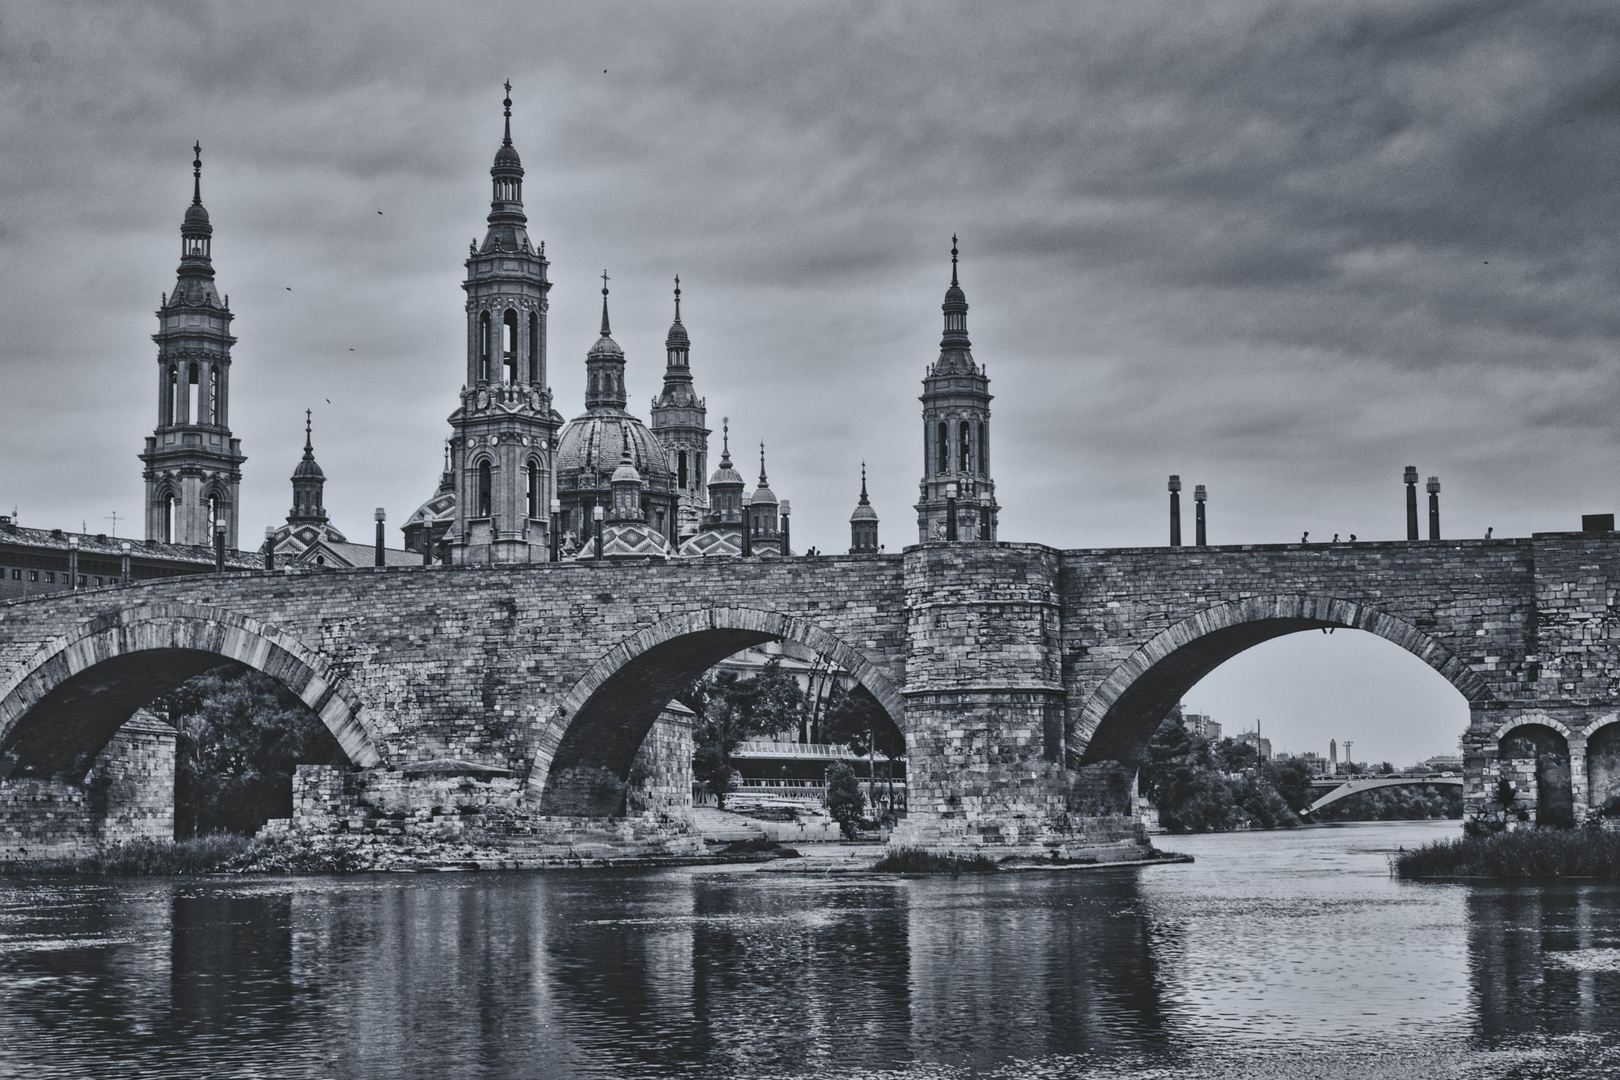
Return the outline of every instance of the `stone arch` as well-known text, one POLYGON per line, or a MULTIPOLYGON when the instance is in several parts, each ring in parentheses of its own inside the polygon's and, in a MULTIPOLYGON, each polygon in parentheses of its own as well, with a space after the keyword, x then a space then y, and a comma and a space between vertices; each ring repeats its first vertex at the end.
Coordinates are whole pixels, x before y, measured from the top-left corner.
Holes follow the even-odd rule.
POLYGON ((1491 749, 1495 751, 1497 776, 1510 781, 1520 793, 1534 790, 1534 820, 1539 824, 1574 825, 1577 788, 1584 789, 1585 783, 1576 784, 1576 764, 1580 748, 1567 726, 1547 716, 1531 713, 1499 725, 1491 749), (1506 745, 1511 738, 1514 746, 1506 745))
MULTIPOLYGON (((1514 729, 1533 725, 1550 728, 1563 736, 1567 744, 1574 742, 1577 738, 1568 726, 1544 713, 1530 712, 1515 717, 1500 724, 1492 734, 1492 742, 1499 744, 1502 738, 1514 729)), ((1605 725, 1599 724, 1585 733, 1590 736, 1591 730, 1605 725)))
POLYGON ((1339 599, 1284 595, 1252 597, 1209 607, 1159 633, 1122 662, 1088 698, 1067 739, 1069 760, 1088 764, 1105 760, 1134 761, 1168 711, 1203 677, 1239 653, 1272 638, 1309 629, 1340 627, 1364 630, 1404 648, 1436 670, 1474 704, 1491 698, 1485 680, 1438 640, 1409 623, 1365 604, 1339 599))
POLYGON ((0 686, 0 762, 41 775, 67 775, 77 779, 127 718, 152 698, 228 660, 259 670, 281 681, 320 717, 353 763, 368 767, 382 763, 375 737, 362 720, 359 700, 328 660, 287 634, 251 618, 224 609, 182 604, 154 604, 116 611, 76 626, 74 634, 48 641, 15 668, 13 676, 0 686))
POLYGON ((567 773, 607 773, 623 777, 658 714, 684 684, 727 657, 751 645, 773 640, 790 640, 806 645, 844 668, 876 698, 905 737, 906 733, 904 701, 899 688, 861 653, 825 629, 798 618, 767 610, 728 607, 694 611, 667 618, 622 640, 596 661, 564 696, 541 730, 528 778, 528 796, 556 812, 580 812, 572 795, 562 791, 567 773))

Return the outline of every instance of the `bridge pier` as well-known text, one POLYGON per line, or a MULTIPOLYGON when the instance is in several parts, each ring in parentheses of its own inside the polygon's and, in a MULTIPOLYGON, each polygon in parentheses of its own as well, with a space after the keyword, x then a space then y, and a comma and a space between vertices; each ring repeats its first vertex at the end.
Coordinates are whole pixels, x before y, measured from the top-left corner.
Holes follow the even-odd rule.
POLYGON ((76 782, 62 777, 12 776, 0 781, 0 861, 81 857, 104 844, 143 840, 173 840, 175 825, 175 729, 142 711, 123 726, 96 759, 84 781, 76 782))
POLYGON ((1117 806, 1099 805, 1095 795, 1110 788, 1065 768, 1065 704, 1061 670, 1057 551, 1025 545, 970 543, 923 546, 906 551, 904 581, 908 637, 905 697, 909 815, 892 836, 891 845, 978 851, 994 855, 1073 856, 1112 846, 1138 847, 1143 832, 1130 815, 1128 782, 1118 791, 1117 806))

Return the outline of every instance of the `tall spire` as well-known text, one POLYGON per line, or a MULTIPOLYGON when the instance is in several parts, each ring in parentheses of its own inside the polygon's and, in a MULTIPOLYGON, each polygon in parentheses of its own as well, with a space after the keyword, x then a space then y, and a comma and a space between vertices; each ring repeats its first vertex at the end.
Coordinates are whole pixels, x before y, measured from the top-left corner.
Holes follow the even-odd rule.
POLYGON ((599 338, 587 352, 586 404, 588 409, 607 408, 623 410, 627 403, 624 380, 625 356, 622 348, 612 339, 608 308, 608 275, 605 269, 602 273, 602 318, 599 338))
POLYGON ((861 490, 859 502, 860 505, 869 505, 869 500, 867 486, 866 466, 864 460, 861 464, 861 490))
POLYGON ((731 461, 729 455, 729 417, 723 417, 723 446, 721 463, 722 467, 731 467, 731 461))
POLYGON ((200 188, 200 175, 201 167, 200 154, 201 150, 199 141, 194 144, 194 196, 192 205, 201 207, 200 188))
POLYGON ((681 292, 679 274, 674 276, 674 303, 675 311, 674 320, 677 325, 681 322, 680 309, 680 302, 681 292))
POLYGON ((765 443, 761 439, 760 446, 760 470, 759 483, 761 487, 768 486, 766 473, 765 456, 765 443))
POLYGON ((303 460, 309 461, 313 461, 312 443, 312 409, 306 408, 306 440, 304 448, 304 456, 303 460))
POLYGON ((600 334, 604 336, 610 336, 611 332, 609 321, 608 304, 609 289, 607 284, 609 276, 605 268, 601 275, 603 286, 601 290, 603 299, 602 304, 602 317, 600 334))
POLYGON ((957 236, 953 232, 951 253, 952 275, 942 306, 944 325, 940 356, 933 370, 935 374, 976 373, 966 326, 968 305, 958 277, 958 265, 959 253, 957 236))
POLYGON ((510 125, 512 101, 511 96, 512 85, 509 79, 503 84, 507 95, 503 101, 505 126, 503 146, 509 147, 513 146, 510 125))

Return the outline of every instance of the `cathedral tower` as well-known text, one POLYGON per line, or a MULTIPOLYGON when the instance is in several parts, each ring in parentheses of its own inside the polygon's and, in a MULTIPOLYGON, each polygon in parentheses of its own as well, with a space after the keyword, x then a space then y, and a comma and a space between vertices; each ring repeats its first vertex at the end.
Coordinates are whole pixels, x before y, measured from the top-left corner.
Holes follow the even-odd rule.
POLYGON ((216 523, 224 523, 226 547, 237 547, 242 454, 239 440, 232 437, 228 423, 230 348, 237 340, 229 333, 233 316, 216 289, 211 258, 211 223, 200 197, 200 144, 194 146, 194 196, 181 224, 182 254, 174 293, 165 297, 157 314, 161 329, 152 337, 158 346, 157 424, 141 455, 146 492, 146 540, 212 547, 216 523))
POLYGON ((705 483, 707 454, 706 401, 695 394, 689 362, 690 341, 680 315, 680 278, 676 276, 674 290, 675 316, 666 339, 667 362, 662 392, 651 404, 651 429, 669 453, 669 463, 676 476, 678 535, 683 540, 698 532, 708 504, 705 483))
POLYGON ((879 519, 869 500, 865 464, 862 462, 861 491, 858 503, 850 518, 851 540, 850 554, 875 553, 879 551, 878 533, 879 519))
POLYGON ((289 525, 324 525, 329 521, 323 505, 324 481, 324 472, 315 460, 312 444, 312 424, 311 411, 306 409, 306 440, 302 458, 292 474, 293 506, 286 517, 289 525))
POLYGON ((458 563, 508 563, 548 560, 550 503, 553 496, 552 452, 557 426, 546 381, 546 329, 549 283, 543 245, 537 251, 528 237, 521 189, 524 171, 510 135, 510 82, 504 102, 505 135, 491 169, 493 191, 486 235, 481 244, 474 243, 466 260, 467 360, 459 408, 452 414, 451 467, 455 485, 455 519, 448 532, 451 560, 458 563))
POLYGON ((944 329, 939 357, 924 379, 922 393, 925 457, 917 510, 920 542, 948 539, 950 532, 946 520, 952 499, 956 509, 956 540, 996 539, 998 512, 990 471, 989 438, 990 401, 989 380, 982 367, 974 363, 966 327, 968 306, 957 276, 958 252, 953 234, 952 279, 943 303, 944 329))

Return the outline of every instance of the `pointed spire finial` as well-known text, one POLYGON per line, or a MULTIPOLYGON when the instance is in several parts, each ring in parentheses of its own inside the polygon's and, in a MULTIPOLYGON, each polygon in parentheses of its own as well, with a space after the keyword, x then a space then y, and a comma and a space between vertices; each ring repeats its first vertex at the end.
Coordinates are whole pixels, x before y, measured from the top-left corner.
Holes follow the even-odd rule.
POLYGON ((729 416, 723 417, 723 437, 722 464, 729 464, 729 416))
POLYGON ((952 240, 951 258, 952 260, 952 285, 958 285, 957 269, 958 257, 958 240, 957 236, 953 231, 952 240))
POLYGON ((194 144, 194 194, 193 205, 201 205, 200 192, 200 173, 201 167, 200 154, 201 150, 200 145, 200 140, 194 144))
POLYGON ((603 298, 602 320, 600 334, 607 337, 610 333, 608 309, 608 299, 609 291, 607 283, 610 279, 605 268, 601 275, 603 282, 603 286, 601 291, 603 298))
POLYGON ((304 456, 306 460, 312 459, 312 409, 306 408, 306 441, 304 449, 304 456))
POLYGON ((761 439, 760 446, 760 464, 761 468, 760 477, 760 482, 762 486, 767 483, 765 460, 765 443, 761 439))
POLYGON ((869 502, 867 486, 866 466, 864 460, 861 464, 861 488, 860 501, 863 505, 869 502))
POLYGON ((512 146, 510 127, 511 109, 512 103, 511 96, 512 84, 508 78, 503 85, 507 95, 503 101, 505 121, 505 129, 503 145, 512 146))
POLYGON ((451 448, 450 441, 446 440, 444 444, 444 472, 448 473, 451 469, 451 448))
POLYGON ((680 321, 680 299, 681 295, 680 282, 678 274, 674 278, 674 287, 675 319, 676 323, 680 321))

